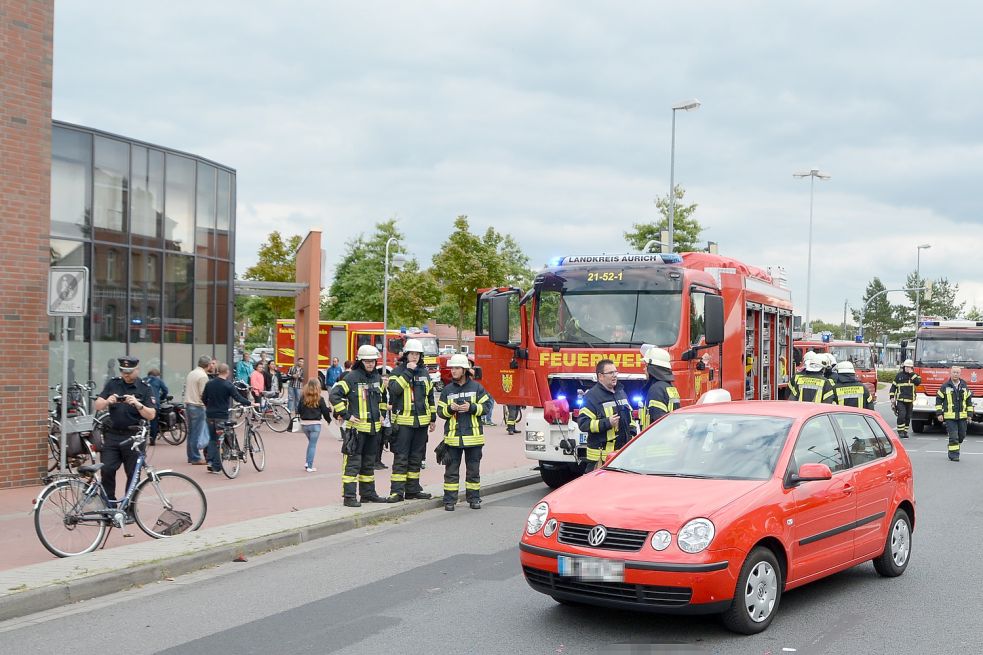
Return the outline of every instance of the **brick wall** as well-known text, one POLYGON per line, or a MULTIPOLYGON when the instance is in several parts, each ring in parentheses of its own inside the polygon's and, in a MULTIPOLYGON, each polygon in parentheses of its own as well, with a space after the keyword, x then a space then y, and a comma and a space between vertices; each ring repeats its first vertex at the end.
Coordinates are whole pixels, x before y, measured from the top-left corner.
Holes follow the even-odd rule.
POLYGON ((0 245, 0 352, 4 353, 10 369, 0 384, 0 488, 37 484, 47 459, 45 439, 47 408, 48 331, 46 312, 50 209, 52 61, 54 0, 0 0, 0 245))

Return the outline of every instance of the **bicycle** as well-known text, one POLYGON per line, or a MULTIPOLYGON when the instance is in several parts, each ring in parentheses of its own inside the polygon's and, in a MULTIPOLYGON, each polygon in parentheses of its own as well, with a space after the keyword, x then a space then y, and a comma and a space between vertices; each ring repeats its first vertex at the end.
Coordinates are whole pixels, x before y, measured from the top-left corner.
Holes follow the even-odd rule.
POLYGON ((159 436, 166 442, 172 445, 179 445, 184 442, 187 436, 187 424, 185 416, 185 405, 179 402, 175 403, 172 395, 168 395, 162 401, 158 410, 158 416, 159 436))
POLYGON ((271 430, 278 433, 286 432, 290 428, 291 420, 290 414, 285 405, 286 399, 280 397, 275 398, 268 398, 262 411, 262 419, 271 430))
POLYGON ((247 452, 255 469, 260 472, 265 469, 266 460, 265 449, 261 435, 258 430, 263 421, 262 417, 255 407, 244 407, 244 420, 245 430, 243 442, 241 448, 235 429, 235 422, 231 419, 223 424, 216 426, 217 435, 220 439, 220 455, 223 474, 230 479, 237 477, 240 469, 240 463, 245 461, 247 452))
MULTIPOLYGON (((87 463, 96 464, 95 454, 101 450, 102 439, 101 432, 104 428, 104 421, 109 414, 103 410, 91 418, 91 427, 77 432, 68 432, 67 437, 67 448, 66 467, 68 471, 87 463)), ((48 439, 49 457, 48 474, 52 473, 60 467, 61 442, 61 424, 53 409, 48 415, 48 439)), ((80 420, 85 421, 89 420, 86 415, 79 413, 74 417, 70 417, 70 425, 80 420)), ((46 483, 50 482, 52 475, 45 475, 41 480, 46 483)))
POLYGON ((127 521, 127 512, 131 513, 138 527, 151 538, 162 538, 200 529, 207 512, 207 503, 204 492, 196 482, 184 474, 168 470, 156 471, 146 460, 143 446, 148 436, 148 427, 145 421, 125 443, 131 442, 131 448, 139 453, 132 481, 123 499, 114 503, 108 499, 98 474, 103 464, 82 465, 75 473, 61 475, 43 489, 34 501, 34 525, 39 539, 47 550, 58 557, 68 557, 94 551, 104 544, 112 527, 122 529, 127 521))

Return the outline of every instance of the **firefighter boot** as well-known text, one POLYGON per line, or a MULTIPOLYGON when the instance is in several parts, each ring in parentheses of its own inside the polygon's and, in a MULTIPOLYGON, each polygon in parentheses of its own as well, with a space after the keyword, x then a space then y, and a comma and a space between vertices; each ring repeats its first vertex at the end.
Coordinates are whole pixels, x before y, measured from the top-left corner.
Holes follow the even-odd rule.
POLYGON ((427 500, 432 498, 432 494, 425 492, 421 491, 421 492, 406 493, 406 499, 420 499, 427 500))
POLYGON ((478 510, 481 509, 481 502, 480 498, 474 498, 469 500, 469 507, 474 510, 478 510))
POLYGON ((349 507, 360 507, 361 503, 355 498, 351 497, 344 497, 344 506, 349 507))

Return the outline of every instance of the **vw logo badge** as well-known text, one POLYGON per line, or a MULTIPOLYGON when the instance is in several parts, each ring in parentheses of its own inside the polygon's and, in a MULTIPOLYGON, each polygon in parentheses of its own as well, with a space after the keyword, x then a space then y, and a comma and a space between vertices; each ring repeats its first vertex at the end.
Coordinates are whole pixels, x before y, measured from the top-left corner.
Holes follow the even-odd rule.
POLYGON ((589 545, 596 547, 602 544, 605 540, 607 535, 607 531, 605 527, 601 525, 596 525, 588 532, 588 541, 589 545))

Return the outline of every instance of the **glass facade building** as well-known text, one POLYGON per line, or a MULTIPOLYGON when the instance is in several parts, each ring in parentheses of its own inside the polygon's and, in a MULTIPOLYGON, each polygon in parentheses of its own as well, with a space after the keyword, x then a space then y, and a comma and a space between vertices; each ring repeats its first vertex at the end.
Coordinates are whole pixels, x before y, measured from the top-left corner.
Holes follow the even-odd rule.
MULTIPOLYGON (((53 122, 52 141, 50 265, 87 265, 90 279, 88 316, 68 319, 69 379, 95 381, 98 392, 109 378, 118 375, 116 358, 125 354, 140 357, 142 376, 152 367, 158 367, 171 392, 177 399, 182 392, 185 377, 201 354, 211 354, 221 361, 232 361, 234 288, 235 170, 199 157, 75 125, 53 122)), ((62 366, 62 319, 49 319, 50 354, 49 385, 60 382, 62 366)))

